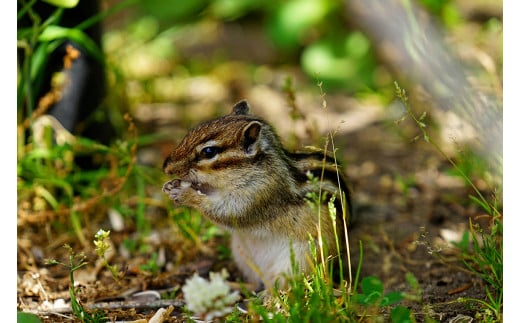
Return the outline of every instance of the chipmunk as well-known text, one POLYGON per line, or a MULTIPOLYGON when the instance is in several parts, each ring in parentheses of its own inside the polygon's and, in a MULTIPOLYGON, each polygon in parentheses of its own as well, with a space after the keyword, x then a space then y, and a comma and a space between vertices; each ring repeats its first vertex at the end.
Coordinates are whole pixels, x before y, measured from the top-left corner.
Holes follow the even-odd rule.
POLYGON ((237 103, 230 114, 200 124, 189 131, 179 144, 164 161, 163 170, 165 174, 178 177, 165 183, 162 189, 176 205, 184 205, 195 209, 215 223, 230 230, 232 255, 239 269, 248 281, 261 288, 286 285, 286 277, 293 272, 292 264, 296 263, 300 271, 308 272, 312 265, 310 254, 310 236, 318 244, 318 231, 320 226, 322 239, 330 259, 342 255, 345 243, 343 221, 347 221, 351 212, 350 195, 343 172, 337 167, 333 158, 317 151, 305 153, 288 152, 283 146, 273 127, 261 118, 250 115, 248 102, 244 100, 237 103), (320 211, 309 202, 307 196, 312 193, 321 196, 327 196, 320 211), (334 205, 337 211, 336 231, 328 211, 327 202, 332 196, 336 196, 334 205), (340 251, 336 247, 335 230, 339 239, 340 251), (343 211, 340 195, 342 191, 345 206, 343 211), (309 177, 321 179, 320 181, 311 181, 309 177))

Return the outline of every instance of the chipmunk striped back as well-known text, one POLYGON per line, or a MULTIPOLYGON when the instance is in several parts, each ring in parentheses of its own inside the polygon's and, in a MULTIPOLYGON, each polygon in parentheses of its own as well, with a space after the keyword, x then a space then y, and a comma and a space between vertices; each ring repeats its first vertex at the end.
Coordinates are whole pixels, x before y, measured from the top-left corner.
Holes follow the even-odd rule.
POLYGON ((342 250, 336 250, 333 224, 328 212, 326 203, 320 205, 320 213, 308 203, 308 194, 336 196, 335 204, 337 211, 337 231, 342 239, 343 227, 343 212, 340 193, 344 194, 346 221, 351 211, 349 190, 343 173, 331 157, 320 152, 287 152, 272 126, 262 119, 248 114, 249 107, 246 101, 241 101, 234 106, 230 114, 216 119, 204 122, 189 131, 179 144, 166 159, 163 165, 164 172, 177 178, 166 182, 163 189, 176 204, 195 208, 215 223, 223 226, 231 231, 232 248, 237 264, 249 281, 271 285, 291 269, 289 249, 294 248, 296 259, 303 270, 308 270, 308 237, 318 238, 317 223, 321 224, 321 233, 331 255, 341 255, 342 250), (321 181, 309 181, 309 176, 316 178, 321 181), (322 216, 319 222, 318 213, 322 216))

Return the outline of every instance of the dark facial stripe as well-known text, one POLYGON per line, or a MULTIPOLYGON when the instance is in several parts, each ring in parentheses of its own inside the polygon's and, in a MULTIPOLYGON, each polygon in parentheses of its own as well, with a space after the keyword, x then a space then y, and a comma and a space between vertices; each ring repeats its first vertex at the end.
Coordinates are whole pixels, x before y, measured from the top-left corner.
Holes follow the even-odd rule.
POLYGON ((229 157, 223 158, 220 160, 218 159, 210 165, 211 169, 216 170, 218 170, 228 168, 239 168, 244 164, 248 164, 251 162, 246 159, 243 157, 236 156, 238 157, 229 157))

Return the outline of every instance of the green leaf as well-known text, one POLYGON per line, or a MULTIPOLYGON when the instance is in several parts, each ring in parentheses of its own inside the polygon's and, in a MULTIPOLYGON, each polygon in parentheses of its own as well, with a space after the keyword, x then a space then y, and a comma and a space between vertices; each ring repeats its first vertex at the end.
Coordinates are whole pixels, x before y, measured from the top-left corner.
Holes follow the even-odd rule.
POLYGON ((375 63, 369 42, 365 36, 357 31, 352 33, 338 34, 330 36, 322 37, 318 40, 308 45, 306 45, 301 54, 301 65, 305 73, 312 77, 318 78, 324 85, 327 89, 338 87, 352 91, 370 88, 374 85, 374 75, 375 63))
POLYGON ((488 214, 492 214, 492 211, 490 206, 487 201, 483 201, 483 200, 473 195, 469 195, 469 199, 476 204, 483 208, 488 214))
POLYGON ((419 288, 419 284, 416 277, 413 274, 409 272, 408 271, 405 275, 405 277, 408 283, 412 288, 413 289, 417 289, 419 288))
POLYGON ((364 292, 356 295, 355 299, 358 304, 365 305, 369 305, 377 303, 382 297, 383 293, 383 285, 381 281, 376 277, 372 276, 368 276, 363 279, 361 283, 361 289, 364 292))
POLYGON ((382 295, 383 291, 383 285, 381 281, 381 280, 376 277, 372 276, 368 276, 363 279, 361 283, 361 286, 363 293, 368 294, 374 293, 374 292, 378 293, 382 295))
MULTIPOLYGON (((79 2, 79 0, 43 0, 43 1, 58 7, 67 8, 74 8, 79 2)), ((86 0, 88 1, 90 0, 86 0)))
MULTIPOLYGON (((22 40, 26 40, 28 44, 29 43, 34 32, 34 31, 33 27, 29 27, 25 28, 18 28, 17 31, 17 39, 18 41, 22 40)), ((21 45, 17 46, 20 47, 20 46, 21 45)))
POLYGON ((34 181, 35 184, 40 184, 41 186, 48 187, 50 186, 59 188, 63 190, 66 194, 67 195, 62 198, 68 197, 70 201, 71 200, 73 195, 73 188, 70 182, 65 179, 53 178, 48 177, 44 178, 35 178, 34 181))
POLYGON ((208 4, 208 0, 194 0, 190 1, 178 0, 173 0, 166 2, 162 0, 148 0, 146 1, 139 1, 139 6, 143 8, 146 14, 155 17, 160 20, 176 23, 191 21, 195 19, 204 11, 208 4))
POLYGON ((405 323, 410 323, 414 322, 411 318, 412 314, 410 310, 407 308, 403 306, 396 306, 391 312, 391 320, 392 322, 405 323))
POLYGON ((460 242, 452 242, 452 244, 459 248, 462 252, 468 252, 469 250, 470 240, 470 236, 468 231, 467 230, 463 232, 463 234, 462 238, 460 242))
POLYGON ((49 203, 53 208, 55 210, 58 208, 59 204, 59 203, 56 199, 52 194, 52 193, 42 186, 35 186, 35 193, 38 194, 36 195, 41 197, 49 203))
POLYGON ((244 15, 256 8, 261 7, 261 3, 253 0, 215 0, 210 3, 211 12, 212 12, 218 17, 224 19, 235 19, 244 15))
POLYGON ((370 41, 365 35, 358 31, 354 31, 348 35, 345 39, 345 50, 348 55, 354 58, 359 59, 363 59, 369 55, 370 47, 370 41))
POLYGON ((39 42, 48 42, 56 40, 65 40, 67 39, 75 42, 82 47, 91 55, 96 59, 101 62, 103 62, 103 53, 94 41, 85 33, 78 29, 72 28, 68 28, 52 25, 45 28, 38 38, 39 42))
POLYGON ((39 317, 31 313, 21 312, 17 312, 17 322, 20 323, 39 323, 43 322, 39 319, 39 317))
POLYGON ((320 78, 329 79, 335 79, 339 80, 352 78, 357 72, 356 61, 349 57, 343 52, 338 52, 335 48, 335 44, 329 40, 321 40, 323 41, 318 41, 306 47, 302 54, 302 66, 307 74, 312 75, 320 74, 320 78))
POLYGON ((48 158, 52 157, 52 153, 49 149, 43 148, 36 148, 29 152, 28 152, 24 158, 24 160, 30 161, 34 160, 43 159, 50 159, 48 158))
POLYGON ((49 52, 47 49, 49 43, 47 42, 36 47, 33 53, 31 61, 30 79, 34 82, 37 76, 42 74, 42 70, 44 66, 45 66, 49 56, 49 52))
POLYGON ((381 298, 382 294, 378 292, 371 292, 373 293, 365 294, 357 294, 355 298, 356 303, 363 305, 372 305, 377 303, 381 298))
POLYGON ((402 293, 400 292, 390 292, 383 297, 381 302, 381 306, 386 306, 395 304, 401 301, 404 297, 402 293))
POLYGON ((35 85, 35 89, 38 89, 42 80, 43 71, 47 63, 51 53, 62 44, 63 40, 56 40, 56 41, 41 43, 38 45, 36 47, 31 58, 30 78, 35 85))
POLYGON ((270 34, 271 38, 277 45, 285 49, 293 49, 302 44, 308 30, 323 20, 331 8, 331 3, 324 1, 293 0, 281 3, 269 24, 270 34))

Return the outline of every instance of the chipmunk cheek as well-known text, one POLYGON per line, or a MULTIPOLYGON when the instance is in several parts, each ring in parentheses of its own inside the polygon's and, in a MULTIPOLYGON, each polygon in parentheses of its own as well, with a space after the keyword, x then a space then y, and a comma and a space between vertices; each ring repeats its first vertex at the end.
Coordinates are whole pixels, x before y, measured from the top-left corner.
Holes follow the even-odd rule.
POLYGON ((207 195, 213 191, 214 189, 211 185, 204 183, 192 183, 191 186, 199 195, 207 195))

